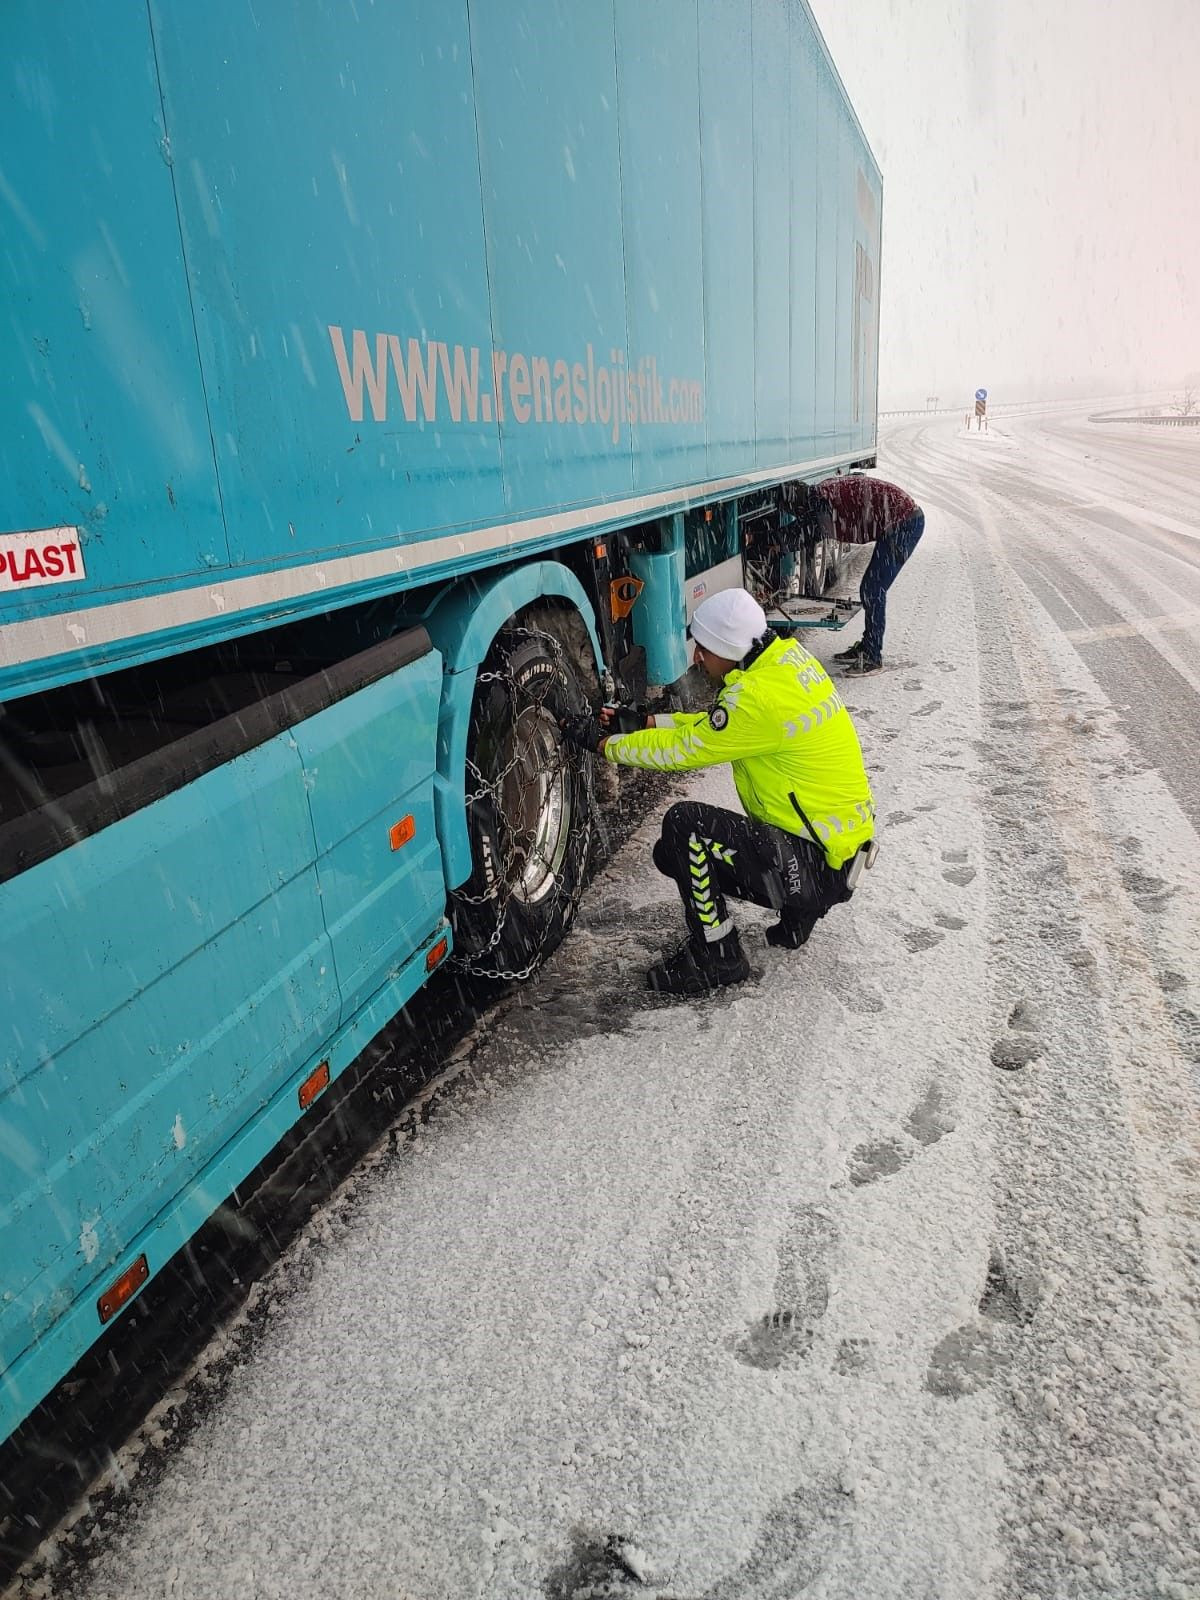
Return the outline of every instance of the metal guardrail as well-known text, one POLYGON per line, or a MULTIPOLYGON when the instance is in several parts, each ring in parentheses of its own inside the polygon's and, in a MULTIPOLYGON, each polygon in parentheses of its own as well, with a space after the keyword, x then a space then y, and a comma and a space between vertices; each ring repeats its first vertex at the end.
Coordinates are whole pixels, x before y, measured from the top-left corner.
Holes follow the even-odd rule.
POLYGON ((1087 421, 1097 423, 1131 423, 1154 426, 1200 426, 1200 413, 1185 415, 1140 416, 1127 413, 1097 413, 1089 416, 1087 421))
MULTIPOLYGON (((1034 401, 989 403, 987 415, 991 417, 1001 414, 1007 415, 1035 410, 1041 411, 1052 410, 1056 408, 1071 409, 1078 407, 1080 401, 1034 401)), ((897 418, 944 415, 948 416, 974 414, 974 401, 964 405, 932 407, 917 407, 909 409, 879 411, 877 415, 880 420, 897 418)))
MULTIPOLYGON (((1086 398, 1066 398, 1062 399, 988 402, 988 417, 1032 411, 1072 410, 1087 402, 1086 398)), ((928 407, 917 407, 878 411, 879 420, 906 417, 973 414, 973 400, 959 405, 928 407)), ((1140 421, 1187 425, 1200 423, 1200 415, 1187 418, 1172 416, 1147 419, 1125 411, 1112 413, 1104 412, 1089 415, 1088 421, 1140 421)), ((1169 403, 1166 399, 1155 399, 1151 393, 1141 400, 1141 405, 1169 403)), ((1092 401, 1108 397, 1094 396, 1092 401)), ((1158 391, 1159 395, 1170 392, 1158 391)))

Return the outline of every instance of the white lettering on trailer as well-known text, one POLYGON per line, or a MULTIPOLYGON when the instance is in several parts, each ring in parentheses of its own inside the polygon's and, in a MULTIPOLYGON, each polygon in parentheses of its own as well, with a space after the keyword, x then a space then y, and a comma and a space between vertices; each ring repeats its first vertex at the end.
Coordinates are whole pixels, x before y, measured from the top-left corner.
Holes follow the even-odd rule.
POLYGON ((0 591, 20 590, 47 585, 81 581, 86 575, 78 528, 73 525, 0 534, 0 591))
POLYGON ((587 364, 494 348, 490 353, 491 389, 486 386, 487 352, 472 346, 378 332, 350 329, 349 351, 344 328, 330 323, 327 329, 349 420, 361 424, 369 410, 376 423, 389 421, 389 398, 398 397, 404 421, 421 426, 438 421, 439 392, 444 397, 451 422, 535 424, 595 424, 605 429, 616 445, 624 428, 703 423, 706 393, 700 380, 660 375, 655 356, 627 361, 625 351, 611 347, 607 366, 590 342, 585 345, 587 364))

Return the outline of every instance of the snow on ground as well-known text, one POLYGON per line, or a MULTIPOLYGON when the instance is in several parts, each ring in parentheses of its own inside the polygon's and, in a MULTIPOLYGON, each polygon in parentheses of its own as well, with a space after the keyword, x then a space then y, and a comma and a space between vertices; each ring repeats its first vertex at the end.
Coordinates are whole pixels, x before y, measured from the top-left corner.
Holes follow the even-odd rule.
MULTIPOLYGON (((888 673, 845 685, 875 782, 884 851, 850 906, 835 908, 800 953, 768 950, 757 910, 741 915, 756 972, 744 989, 692 1004, 648 996, 641 974, 680 926, 672 888, 648 867, 653 820, 604 868, 558 956, 479 1033, 464 1068, 412 1140, 387 1143, 308 1230, 264 1289, 277 1314, 206 1415, 152 1474, 126 1452, 132 1486, 117 1525, 63 1538, 70 1565, 30 1572, 17 1592, 88 1596, 575 1600, 640 1590, 673 1600, 961 1600, 970 1596, 1200 1596, 1196 1133, 1198 857, 1191 771, 1197 728, 1197 631, 1135 625, 1200 603, 1198 558, 1153 544, 1189 515, 1181 490, 1198 458, 1174 450, 1154 517, 1137 522, 1136 443, 1111 448, 1076 422, 996 427, 986 450, 943 423, 897 427, 881 466, 924 499, 930 529, 892 594, 888 673), (1121 488, 1120 527, 1098 523, 1081 437, 1121 488), (1181 733, 1159 703, 1167 674, 1181 733)), ((689 790, 732 804, 732 786, 717 772, 689 790)))

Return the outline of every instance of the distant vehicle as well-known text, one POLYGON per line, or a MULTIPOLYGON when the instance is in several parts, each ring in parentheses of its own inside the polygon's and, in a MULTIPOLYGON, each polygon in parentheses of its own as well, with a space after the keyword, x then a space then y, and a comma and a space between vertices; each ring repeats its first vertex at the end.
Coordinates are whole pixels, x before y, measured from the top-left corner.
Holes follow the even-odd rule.
MULTIPOLYGON (((503 979, 525 976, 563 936, 578 898, 593 836, 590 774, 560 744, 558 716, 592 696, 629 697, 682 676, 689 613, 706 592, 743 581, 746 530, 786 531, 785 485, 875 460, 880 175, 804 4, 540 6, 512 0, 317 7, 36 5, 18 0, 5 11, 7 172, 0 412, 0 876, 5 1050, 0 1085, 0 1436, 21 1420, 423 983, 448 959, 503 979)), ((802 586, 825 590, 833 552, 805 549, 802 586)))

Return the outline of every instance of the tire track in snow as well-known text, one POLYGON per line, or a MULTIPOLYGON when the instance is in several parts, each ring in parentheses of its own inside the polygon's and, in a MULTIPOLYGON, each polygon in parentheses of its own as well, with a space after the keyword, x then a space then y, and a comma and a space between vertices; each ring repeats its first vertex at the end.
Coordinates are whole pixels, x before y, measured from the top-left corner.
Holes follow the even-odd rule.
POLYGON ((1123 760, 1118 736, 1097 756, 1078 702, 1101 700, 1094 687, 1071 683, 1045 651, 1010 569, 994 521, 980 506, 994 566, 978 573, 992 600, 980 596, 980 656, 994 665, 996 687, 1020 685, 992 738, 992 763, 1014 781, 994 785, 988 809, 993 878, 1008 904, 997 968, 998 1001, 1017 1000, 1040 1011, 1043 1060, 1004 1085, 996 1106, 1009 1186, 999 1204, 1011 1252, 1044 1291, 1013 1374, 1010 1450, 1022 1466, 1013 1483, 1033 1486, 1008 1506, 1015 1589, 1083 1597, 1106 1592, 1188 1594, 1200 1573, 1187 1531, 1200 1517, 1199 1451, 1191 1415, 1200 1397, 1197 1328, 1187 1302, 1195 1225, 1160 1227, 1161 1211, 1195 1218, 1200 1192, 1186 1163, 1163 1166, 1162 1132, 1175 1120, 1195 1115, 1186 1069, 1162 1013, 1163 1001, 1110 845, 1112 836, 1093 795, 1123 760))

